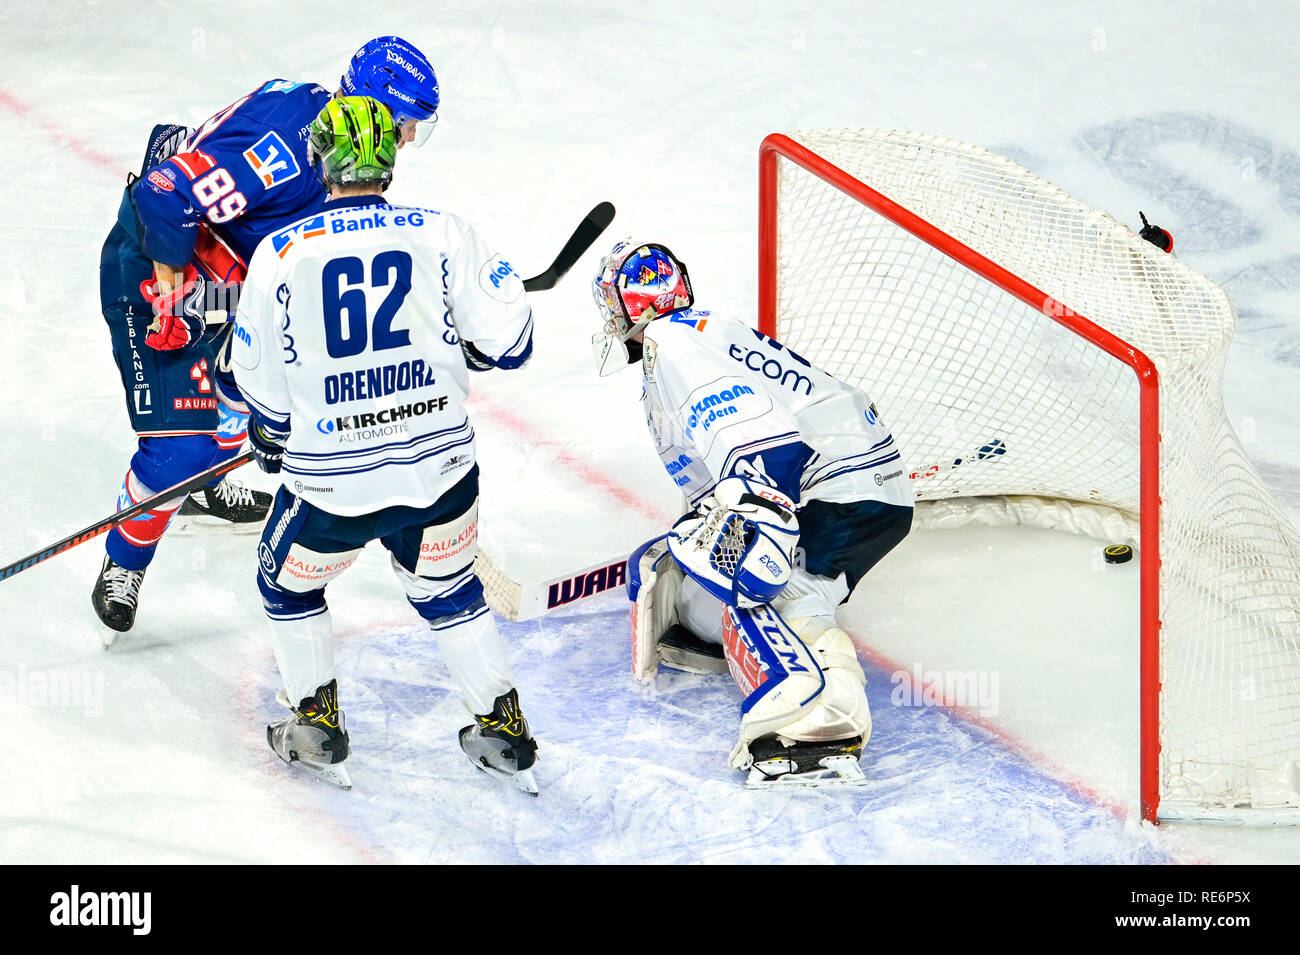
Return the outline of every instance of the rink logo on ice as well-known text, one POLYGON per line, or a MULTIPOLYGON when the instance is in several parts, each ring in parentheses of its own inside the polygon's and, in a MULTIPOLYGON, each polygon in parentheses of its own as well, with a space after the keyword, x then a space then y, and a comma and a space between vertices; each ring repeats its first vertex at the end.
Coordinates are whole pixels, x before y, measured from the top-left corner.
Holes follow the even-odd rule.
POLYGON ((13 670, 0 670, 0 705, 7 709, 17 706, 36 707, 52 707, 81 710, 84 716, 97 718, 103 714, 103 672, 96 670, 29 670, 21 663, 13 670))
POLYGON ((242 154, 245 160, 268 190, 293 179, 300 173, 300 168, 292 152, 277 133, 270 132, 242 154))
POLYGON ((894 686, 890 698, 892 704, 901 707, 936 707, 976 710, 981 717, 995 717, 999 711, 999 676, 997 671, 964 671, 926 670, 919 662, 909 670, 898 670, 891 673, 890 681, 894 686))
POLYGON ((57 892, 51 895, 50 925, 74 927, 83 926, 98 927, 103 926, 130 927, 134 935, 149 935, 151 930, 151 892, 84 892, 74 883, 68 892, 57 892))

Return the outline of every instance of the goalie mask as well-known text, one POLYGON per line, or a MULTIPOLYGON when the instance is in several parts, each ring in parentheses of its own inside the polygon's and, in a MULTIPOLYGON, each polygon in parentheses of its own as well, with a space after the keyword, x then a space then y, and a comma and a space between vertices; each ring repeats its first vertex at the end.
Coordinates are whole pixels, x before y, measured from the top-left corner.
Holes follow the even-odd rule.
POLYGON ((624 240, 602 259, 599 272, 592 282, 593 297, 604 319, 604 329, 591 339, 598 369, 602 376, 611 374, 638 358, 629 351, 628 340, 649 321, 690 308, 694 301, 686 268, 666 247, 656 244, 632 245, 631 240, 624 240))

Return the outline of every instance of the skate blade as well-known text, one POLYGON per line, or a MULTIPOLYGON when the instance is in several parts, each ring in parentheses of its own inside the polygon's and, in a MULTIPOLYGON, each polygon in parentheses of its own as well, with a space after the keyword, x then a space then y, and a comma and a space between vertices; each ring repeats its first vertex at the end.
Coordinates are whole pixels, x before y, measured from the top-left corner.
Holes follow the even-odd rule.
POLYGON ((823 757, 819 762, 819 768, 797 773, 792 771, 794 764, 787 759, 771 759, 753 764, 746 782, 746 788, 762 790, 861 787, 868 784, 856 757, 851 755, 823 757))
POLYGON ((101 632, 100 636, 102 649, 106 651, 110 649, 120 632, 109 627, 101 625, 101 632))
POLYGON ((539 788, 531 768, 515 772, 507 772, 482 762, 474 762, 476 768, 488 775, 508 782, 525 793, 535 797, 539 795, 539 788))
POLYGON ((526 770, 517 771, 511 778, 515 785, 521 790, 535 797, 539 795, 539 788, 531 768, 526 770))
POLYGON ((167 531, 168 535, 188 536, 218 534, 229 534, 240 535, 260 533, 265 525, 265 520, 255 522, 235 523, 217 518, 206 517, 201 515, 178 515, 172 522, 167 531))
POLYGON ((343 790, 349 790, 353 787, 350 775, 342 763, 323 765, 308 763, 298 759, 285 759, 281 756, 280 758, 290 765, 317 779, 343 790))

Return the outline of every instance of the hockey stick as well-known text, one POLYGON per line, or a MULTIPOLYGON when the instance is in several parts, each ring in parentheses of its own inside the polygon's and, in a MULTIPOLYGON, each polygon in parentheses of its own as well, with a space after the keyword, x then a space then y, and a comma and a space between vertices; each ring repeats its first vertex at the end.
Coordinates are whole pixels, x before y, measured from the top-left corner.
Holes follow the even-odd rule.
MULTIPOLYGON (((51 545, 0 568, 0 581, 9 578, 91 539, 171 498, 189 493, 251 460, 253 456, 251 451, 237 456, 132 506, 103 519, 51 545)), ((546 271, 524 281, 526 291, 550 290, 609 225, 615 214, 614 205, 602 201, 587 214, 546 271)), ((537 593, 548 594, 553 585, 559 587, 560 580, 538 585, 542 589, 535 594, 531 587, 526 593, 531 605, 545 607, 545 602, 537 593)))
POLYGON ((536 584, 522 585, 520 595, 518 620, 527 620, 567 606, 577 601, 626 586, 627 576, 627 557, 616 557, 574 572, 536 584))
POLYGON ((228 460, 175 485, 136 504, 101 520, 41 550, 0 568, 1 581, 104 533, 113 527, 180 495, 187 494, 204 486, 209 482, 241 466, 253 458, 253 452, 249 451, 228 460))
POLYGON ((614 219, 615 207, 608 201, 598 204, 587 214, 547 270, 523 281, 526 292, 546 290, 553 288, 561 277, 568 272, 614 219))
MULTIPOLYGON (((589 567, 538 583, 511 586, 507 599, 512 613, 503 614, 514 620, 528 620, 568 606, 579 601, 625 586, 627 578, 627 558, 614 557, 589 567)), ((992 438, 970 453, 942 464, 933 464, 908 473, 911 480, 918 480, 953 469, 971 461, 991 459, 1007 453, 1006 443, 1001 438, 992 438)))
POLYGON ((976 450, 962 457, 955 458, 951 463, 934 464, 909 472, 909 480, 917 480, 924 479, 960 466, 964 463, 974 460, 986 460, 1006 453, 1007 449, 1005 442, 998 438, 992 438, 976 450))

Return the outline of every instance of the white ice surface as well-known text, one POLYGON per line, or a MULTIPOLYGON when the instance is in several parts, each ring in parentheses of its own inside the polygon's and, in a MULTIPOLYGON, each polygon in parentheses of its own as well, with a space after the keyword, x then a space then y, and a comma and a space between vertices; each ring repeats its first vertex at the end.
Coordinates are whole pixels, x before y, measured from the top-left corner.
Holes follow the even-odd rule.
MULTIPOLYGON (((396 30, 427 50, 439 70, 445 107, 428 147, 403 151, 392 198, 461 212, 528 274, 544 267, 584 210, 606 198, 620 210, 610 235, 556 291, 535 295, 536 359, 523 373, 476 378, 485 528, 507 547, 511 574, 534 579, 623 552, 659 529, 677 500, 643 433, 635 373, 598 380, 586 344, 596 324, 586 284, 599 250, 627 232, 668 242, 689 264, 701 305, 751 317, 755 302, 756 144, 769 131, 837 125, 915 128, 995 148, 1132 225, 1139 207, 1175 233, 1180 256, 1225 285, 1241 311, 1240 337, 1228 363, 1227 406, 1266 482, 1293 517, 1300 512, 1300 351, 1292 305, 1300 272, 1300 78, 1292 67, 1300 10, 1284 3, 926 3, 389 3, 368 23, 352 3, 264 4, 235 0, 221 6, 175 3, 7 4, 0 40, 0 237, 1 560, 15 559, 111 510, 132 442, 96 296, 98 249, 153 121, 199 121, 271 76, 333 83, 351 51, 369 36, 396 30)), ((1134 823, 1136 639, 1132 569, 1094 567, 1095 542, 1006 530, 917 534, 875 571, 845 614, 868 659, 876 724, 864 791, 796 797, 746 793, 722 762, 736 729, 736 693, 725 679, 663 675, 651 693, 627 679, 625 606, 616 595, 547 620, 504 627, 542 750, 542 796, 532 801, 473 772, 453 744, 465 714, 381 556, 370 551, 331 590, 357 789, 340 794, 291 773, 264 746, 277 679, 254 586, 251 539, 168 538, 147 577, 138 629, 104 654, 87 598, 102 551, 98 540, 0 584, 0 707, 7 759, 0 780, 0 861, 1300 861, 1300 835, 1143 826, 1134 823), (997 713, 891 705, 894 666, 996 673, 997 713), (87 706, 50 706, 40 689, 50 677, 74 677, 91 688, 87 706)))

